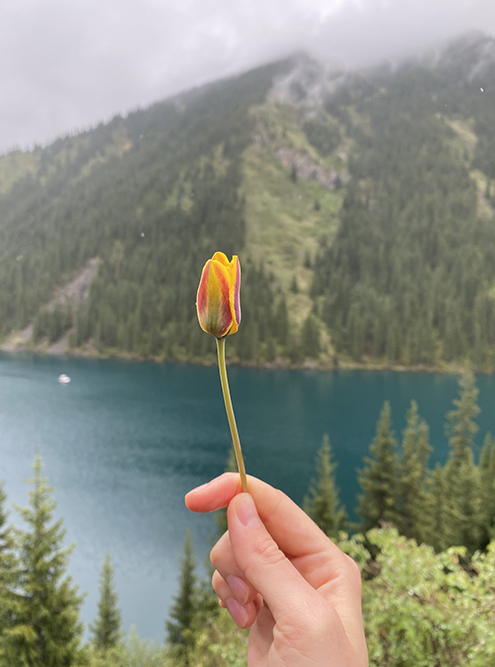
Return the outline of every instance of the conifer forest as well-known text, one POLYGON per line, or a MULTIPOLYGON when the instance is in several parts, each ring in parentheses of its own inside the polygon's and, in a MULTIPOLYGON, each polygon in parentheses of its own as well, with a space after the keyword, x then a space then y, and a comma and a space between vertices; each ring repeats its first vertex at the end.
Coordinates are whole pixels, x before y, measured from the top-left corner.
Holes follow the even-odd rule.
POLYGON ((492 39, 477 35, 458 40, 435 59, 412 60, 393 70, 385 67, 363 72, 329 71, 303 54, 184 94, 44 147, 0 156, 0 204, 2 261, 0 271, 0 335, 5 349, 63 350, 78 354, 148 358, 164 361, 213 361, 214 355, 195 323, 195 293, 202 264, 217 250, 241 256, 244 324, 232 343, 231 355, 238 363, 331 366, 373 365, 454 369, 471 366, 484 371, 494 370, 495 172, 493 127, 495 123, 495 63, 481 59, 492 39))

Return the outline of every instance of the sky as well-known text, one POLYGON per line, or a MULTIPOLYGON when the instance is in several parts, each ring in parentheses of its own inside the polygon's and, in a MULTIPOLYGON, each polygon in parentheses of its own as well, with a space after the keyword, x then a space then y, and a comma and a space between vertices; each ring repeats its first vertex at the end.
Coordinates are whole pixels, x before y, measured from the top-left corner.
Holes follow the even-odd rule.
POLYGON ((94 126, 103 121, 201 84, 240 72, 303 50, 320 59, 361 67, 427 50, 438 43, 471 30, 480 30, 495 37, 495 0, 173 0, 0 0, 0 154, 15 148, 27 149, 38 143, 46 145, 59 136, 94 126))

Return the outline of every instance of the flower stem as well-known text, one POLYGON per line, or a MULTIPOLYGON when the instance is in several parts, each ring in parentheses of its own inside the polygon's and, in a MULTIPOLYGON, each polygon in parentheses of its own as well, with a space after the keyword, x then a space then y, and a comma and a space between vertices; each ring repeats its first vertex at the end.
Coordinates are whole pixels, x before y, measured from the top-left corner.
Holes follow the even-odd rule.
POLYGON ((217 344, 218 362, 222 389, 227 415, 232 437, 239 472, 241 480, 242 491, 248 493, 246 475, 243 457, 238 433, 232 403, 229 388, 226 368, 225 353, 225 338, 216 338, 217 344))

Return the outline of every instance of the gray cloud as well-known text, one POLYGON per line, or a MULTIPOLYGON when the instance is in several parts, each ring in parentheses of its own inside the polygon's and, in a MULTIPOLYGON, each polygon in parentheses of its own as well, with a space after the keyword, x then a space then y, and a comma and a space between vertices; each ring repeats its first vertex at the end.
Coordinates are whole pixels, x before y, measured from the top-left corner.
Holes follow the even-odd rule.
POLYGON ((303 49, 321 58, 338 60, 361 66, 428 48, 436 42, 472 29, 495 33, 495 2, 491 0, 183 0, 179 3, 166 0, 18 0, 0 5, 0 152, 15 146, 26 147, 37 142, 46 143, 58 135, 93 125, 114 115, 147 104, 196 85, 222 77, 303 49))

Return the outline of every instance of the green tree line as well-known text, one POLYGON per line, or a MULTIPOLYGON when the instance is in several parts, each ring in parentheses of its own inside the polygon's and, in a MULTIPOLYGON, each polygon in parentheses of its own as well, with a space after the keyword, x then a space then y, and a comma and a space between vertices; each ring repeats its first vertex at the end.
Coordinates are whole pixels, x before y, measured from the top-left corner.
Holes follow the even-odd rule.
POLYGON ((354 86, 352 98, 339 91, 327 101, 328 110, 341 118, 356 147, 349 165, 351 176, 340 217, 340 226, 333 244, 323 244, 316 259, 312 293, 320 315, 331 331, 333 344, 340 353, 357 361, 370 358, 408 365, 431 365, 470 360, 475 366, 492 368, 495 350, 495 302, 493 298, 495 234, 492 212, 481 215, 476 183, 472 175, 473 168, 484 169, 485 197, 492 203, 492 160, 487 154, 493 138, 493 92, 485 99, 473 101, 472 84, 454 83, 450 74, 416 66, 404 69, 387 81, 370 79, 366 85, 354 86), (453 126, 462 119, 474 119, 475 131, 481 133, 474 153, 467 150, 453 126))
POLYGON ((166 360, 213 360, 215 347, 202 335, 195 320, 195 292, 203 264, 217 249, 242 256, 244 323, 231 347, 232 359, 244 363, 269 363, 280 357, 293 365, 321 357, 328 363, 332 353, 345 360, 426 366, 471 362, 476 368, 495 369, 495 224, 495 153, 493 149, 495 118, 495 66, 488 64, 481 79, 468 75, 476 65, 480 49, 462 50, 457 44, 443 64, 423 64, 344 77, 314 116, 298 111, 298 128, 324 166, 348 170, 350 182, 341 183, 343 202, 335 235, 333 219, 321 220, 319 250, 296 261, 312 274, 311 303, 288 311, 287 301, 302 288, 295 274, 288 284, 261 263, 250 263, 245 194, 245 154, 258 130, 253 109, 264 103, 275 78, 293 66, 290 60, 269 65, 114 120, 29 154, 31 168, 0 194, 0 338, 33 323, 33 344, 52 343, 70 330, 70 346, 95 354, 126 355, 166 360), (83 309, 62 303, 48 308, 54 289, 67 283, 95 256, 102 261, 83 309))

